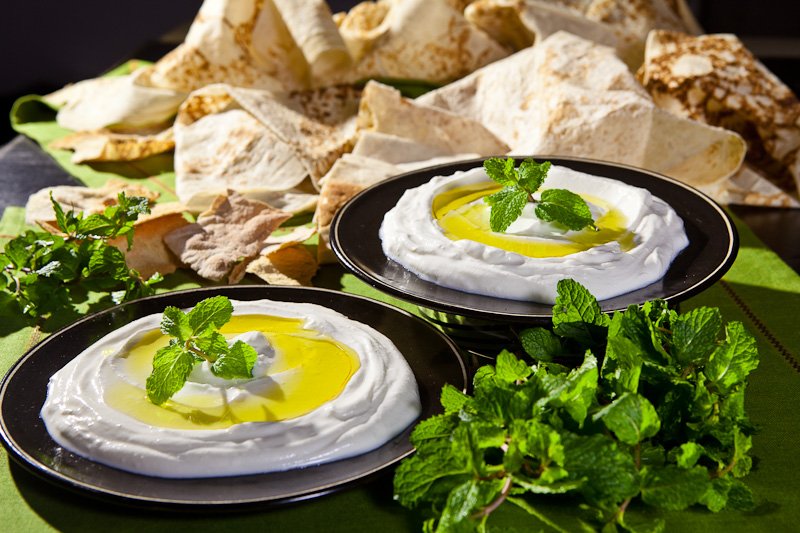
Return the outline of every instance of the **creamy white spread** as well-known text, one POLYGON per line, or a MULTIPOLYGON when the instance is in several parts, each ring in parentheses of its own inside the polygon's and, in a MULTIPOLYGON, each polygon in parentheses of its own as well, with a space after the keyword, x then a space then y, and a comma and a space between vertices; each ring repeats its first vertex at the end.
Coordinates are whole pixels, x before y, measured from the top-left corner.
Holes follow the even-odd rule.
MULTIPOLYGON (((419 416, 421 409, 418 389, 412 372, 402 355, 389 339, 372 328, 319 305, 260 300, 233 302, 235 315, 265 315, 303 319, 303 327, 334 339, 357 353, 359 365, 338 396, 303 416, 278 421, 238 423, 224 429, 177 429, 147 424, 112 407, 106 402, 107 388, 121 381, 140 386, 144 395, 144 385, 140 377, 125 374, 123 360, 127 351, 144 335, 159 327, 161 313, 141 318, 107 335, 87 348, 50 379, 47 398, 40 414, 52 438, 64 448, 95 461, 132 472, 160 477, 183 478, 226 476, 281 471, 329 462, 362 454, 381 446, 408 426, 419 416)), ((206 363, 196 365, 187 384, 174 398, 201 392, 217 395, 225 401, 234 401, 243 395, 254 394, 267 385, 281 382, 281 375, 270 375, 270 366, 279 355, 261 333, 247 333, 238 338, 251 343, 259 354, 251 379, 223 380, 210 373, 206 363)))
MULTIPOLYGON (((646 190, 611 179, 595 176, 558 166, 552 166, 545 183, 545 188, 563 188, 585 197, 600 199, 602 205, 589 204, 595 218, 603 214, 603 205, 611 206, 624 215, 628 232, 633 236, 633 246, 626 250, 616 240, 561 257, 530 257, 468 239, 453 240, 446 235, 433 215, 432 204, 437 195, 461 186, 491 181, 482 168, 436 177, 419 187, 406 191, 395 206, 385 216, 379 232, 384 254, 423 279, 445 287, 477 294, 510 299, 551 303, 555 302, 557 281, 570 277, 581 283, 600 300, 615 297, 646 286, 662 278, 675 258, 688 244, 682 220, 669 205, 646 190)), ((573 232, 539 219, 534 215, 533 204, 529 203, 520 217, 505 232, 543 243, 568 240, 573 232)))

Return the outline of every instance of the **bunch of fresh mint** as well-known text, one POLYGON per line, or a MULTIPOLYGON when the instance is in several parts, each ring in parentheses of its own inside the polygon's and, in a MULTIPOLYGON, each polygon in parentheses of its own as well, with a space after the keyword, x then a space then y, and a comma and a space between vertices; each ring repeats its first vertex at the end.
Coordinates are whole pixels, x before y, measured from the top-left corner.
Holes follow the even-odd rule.
POLYGON ((163 279, 158 273, 144 281, 138 272, 127 267, 124 253, 107 242, 112 238, 125 236, 130 250, 134 233, 133 225, 140 214, 149 213, 148 199, 140 197, 129 197, 120 192, 117 204, 107 207, 103 213, 86 216, 81 213, 65 212, 60 204, 51 198, 60 235, 30 230, 8 242, 0 256, 1 271, 0 288, 11 295, 25 315, 37 317, 70 307, 74 290, 110 292, 112 300, 117 303, 153 293, 152 285, 163 279))
POLYGON ((426 531, 485 531, 488 516, 505 501, 519 506, 559 531, 537 505, 552 494, 571 494, 581 499, 587 527, 611 531, 662 531, 665 525, 662 519, 632 525, 624 511, 634 499, 664 510, 680 510, 699 504, 715 512, 725 509, 750 509, 753 505, 753 494, 740 479, 750 471, 751 426, 743 409, 747 375, 759 365, 755 339, 736 321, 723 326, 718 309, 699 308, 680 315, 659 300, 606 316, 588 290, 570 279, 558 284, 558 298, 553 311, 553 331, 537 328, 521 332, 523 349, 539 361, 532 365, 503 350, 494 365, 478 368, 471 397, 448 385, 440 394, 445 413, 420 422, 410 437, 418 452, 398 466, 394 482, 396 499, 406 507, 430 507, 436 516, 425 523, 426 531), (568 361, 571 356, 582 362, 575 369, 552 361, 568 361))
POLYGON ((542 191, 539 201, 535 200, 533 195, 541 188, 551 166, 550 162, 537 163, 531 159, 525 159, 516 169, 514 159, 489 158, 483 163, 487 176, 504 187, 500 191, 486 197, 485 201, 490 205, 490 227, 492 231, 503 232, 521 215, 525 206, 529 202, 535 203, 535 215, 543 221, 558 223, 571 230, 580 230, 588 226, 594 228, 594 221, 588 205, 580 196, 565 189, 549 189, 542 191))
POLYGON ((240 340, 229 346, 226 338, 217 330, 232 318, 233 307, 228 298, 223 296, 217 296, 200 301, 188 314, 175 307, 167 307, 164 311, 160 327, 164 334, 173 337, 167 346, 158 350, 153 358, 153 370, 146 382, 146 390, 149 401, 160 406, 182 388, 196 364, 205 361, 209 361, 211 371, 214 375, 225 379, 246 378, 252 377, 252 370, 257 358, 257 353, 254 348, 240 340))

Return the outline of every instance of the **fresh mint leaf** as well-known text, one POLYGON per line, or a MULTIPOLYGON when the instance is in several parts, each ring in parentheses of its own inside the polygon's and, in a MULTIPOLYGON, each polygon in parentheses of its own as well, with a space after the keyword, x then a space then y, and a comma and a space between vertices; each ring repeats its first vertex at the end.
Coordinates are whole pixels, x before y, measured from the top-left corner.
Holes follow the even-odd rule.
POLYGON ((537 361, 550 361, 562 355, 563 349, 559 338, 550 331, 544 328, 538 327, 525 329, 520 332, 520 341, 525 352, 537 361))
POLYGON ((56 223, 59 228, 64 232, 68 234, 71 233, 73 228, 71 228, 68 222, 67 216, 62 207, 54 198, 52 192, 51 192, 49 196, 56 218, 56 223))
POLYGON ((217 376, 225 379, 252 378, 252 370, 258 355, 255 349, 242 341, 236 341, 227 353, 222 354, 211 366, 212 373, 217 376))
MULTIPOLYGON (((601 375, 608 384, 610 391, 615 395, 620 395, 626 392, 637 392, 639 385, 643 361, 639 347, 632 341, 623 335, 613 335, 609 331, 605 355, 601 369, 601 375)), ((614 317, 622 316, 620 312, 614 317)))
POLYGON ((490 227, 493 232, 503 232, 521 215, 524 207, 528 200, 528 193, 519 187, 514 186, 502 189, 498 192, 486 197, 486 202, 491 205, 490 218, 490 227))
POLYGON ((715 478, 711 480, 705 493, 700 497, 699 502, 713 512, 719 512, 726 508, 728 501, 728 496, 733 480, 727 476, 720 478, 715 478))
POLYGON ((710 479, 706 469, 698 466, 687 469, 671 465, 658 468, 652 468, 646 467, 642 469, 642 500, 652 506, 667 510, 682 510, 700 501, 709 489, 710 479))
POLYGON ((563 279, 557 283, 557 296, 553 311, 553 331, 561 337, 573 339, 584 345, 599 345, 605 340, 610 320, 608 316, 603 314, 597 301, 592 294, 581 285, 572 279, 563 279))
POLYGON ((466 464, 461 462, 452 454, 450 446, 445 442, 438 446, 427 446, 425 454, 421 451, 402 462, 396 470, 394 480, 394 498, 406 507, 413 508, 423 501, 429 498, 438 500, 437 495, 446 497, 452 487, 446 486, 441 488, 437 486, 442 484, 455 486, 471 477, 471 473, 466 464))
POLYGON ((208 327, 219 328, 231 319, 233 308, 228 298, 221 296, 216 296, 204 300, 198 303, 188 314, 189 323, 192 328, 193 334, 202 334, 208 327))
POLYGON ((169 335, 175 338, 183 344, 192 336, 192 329, 185 313, 176 307, 170 306, 164 310, 160 324, 160 329, 165 335, 169 335))
POLYGON ((514 160, 511 158, 504 159, 494 157, 496 158, 490 158, 484 161, 484 168, 490 179, 504 186, 512 186, 516 185, 518 180, 515 172, 514 171, 514 160))
POLYGON ((497 378, 508 383, 514 383, 525 379, 533 373, 532 368, 522 360, 518 359, 511 353, 504 349, 497 357, 495 369, 497 378))
POLYGON ((702 456, 704 452, 703 446, 694 442, 687 442, 682 444, 678 447, 673 449, 673 453, 670 454, 670 458, 675 461, 678 466, 682 468, 690 468, 694 467, 702 456))
POLYGON ((728 499, 726 509, 742 511, 752 511, 755 507, 755 500, 752 492, 750 488, 739 480, 731 479, 728 491, 728 499))
POLYGON ((653 405, 644 397, 636 393, 628 392, 619 397, 615 401, 593 414, 593 420, 599 420, 622 442, 632 446, 637 444, 657 434, 660 428, 660 421, 653 405))
POLYGON ((469 397, 461 391, 449 384, 446 384, 442 389, 440 397, 440 401, 444 409, 445 413, 452 413, 460 411, 469 401, 469 397))
POLYGON ((475 526, 470 517, 499 496, 503 486, 504 480, 500 479, 480 480, 473 479, 456 486, 450 493, 436 531, 457 533, 475 531, 475 526))
POLYGON ((94 251, 91 255, 85 271, 85 277, 90 278, 95 278, 106 283, 111 286, 116 286, 118 281, 124 281, 128 276, 129 271, 126 263, 124 254, 117 248, 109 246, 105 246, 94 251))
POLYGON ((701 307, 692 310, 676 318, 672 325, 672 340, 674 357, 682 365, 696 364, 705 361, 715 348, 717 339, 722 329, 722 318, 718 309, 714 308, 701 307))
POLYGON ((457 423, 452 416, 446 415, 436 415, 422 421, 413 429, 410 439, 413 446, 417 447, 423 442, 429 440, 446 438, 450 436, 457 423))
POLYGON ((174 343, 157 351, 153 360, 153 370, 146 382, 146 389, 148 398, 154 405, 160 405, 165 402, 183 387, 195 364, 195 360, 192 354, 184 349, 180 344, 174 343))
POLYGON ((639 491, 639 475, 632 455, 619 447, 614 440, 601 434, 585 436, 568 433, 563 433, 562 438, 565 450, 565 458, 564 467, 569 474, 569 479, 575 481, 586 480, 578 490, 590 503, 621 502, 636 495, 639 491))
POLYGON ((532 193, 538 190, 543 184, 551 166, 551 162, 547 161, 540 164, 529 158, 521 163, 518 169, 518 182, 523 189, 532 193))
POLYGON ((725 326, 726 339, 723 344, 715 349, 711 355, 704 369, 705 374, 711 383, 721 391, 727 393, 730 389, 744 381, 750 372, 758 366, 758 353, 755 338, 746 331, 740 322, 731 322, 725 326))
MULTIPOLYGON (((582 425, 595 398, 598 384, 598 376, 597 359, 587 350, 583 363, 580 367, 573 370, 565 377, 558 376, 549 380, 542 380, 546 390, 546 394, 536 402, 536 407, 541 410, 551 407, 563 408, 577 424, 582 425)), ((541 377, 546 374, 536 374, 541 377)))
POLYGON ((204 358, 210 362, 215 363, 220 358, 228 353, 231 350, 225 337, 213 328, 205 329, 202 334, 190 337, 189 344, 196 350, 202 353, 204 358))
POLYGON ((549 189, 541 192, 541 201, 535 205, 535 213, 539 219, 549 222, 555 222, 571 230, 577 231, 589 226, 593 226, 594 221, 590 210, 584 199, 576 194, 564 189, 549 189))
POLYGON ((117 224, 106 216, 98 214, 93 214, 81 220, 77 226, 75 233, 77 238, 82 239, 99 239, 105 237, 112 237, 116 235, 117 224))
POLYGON ((735 432, 734 443, 734 453, 731 471, 734 477, 739 478, 743 477, 749 473, 752 467, 752 459, 748 454, 752 446, 752 438, 748 435, 746 435, 737 429, 735 432))

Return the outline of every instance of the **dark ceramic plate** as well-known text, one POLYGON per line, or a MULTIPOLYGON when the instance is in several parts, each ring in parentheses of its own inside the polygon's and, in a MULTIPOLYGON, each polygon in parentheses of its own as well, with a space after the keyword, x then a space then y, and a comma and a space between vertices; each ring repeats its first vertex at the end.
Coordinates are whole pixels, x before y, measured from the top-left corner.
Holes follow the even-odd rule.
MULTIPOLYGON (((419 186, 436 176, 467 170, 482 165, 483 158, 460 162, 422 169, 395 177, 364 190, 346 204, 337 214, 332 222, 330 234, 331 245, 336 255, 346 268, 373 287, 426 308, 466 317, 511 322, 550 322, 552 305, 510 300, 472 294, 439 286, 423 280, 383 254, 378 232, 385 213, 393 207, 406 190, 419 186)), ((603 176, 646 189, 671 205, 683 220, 690 243, 673 262, 665 276, 657 282, 635 291, 599 302, 604 312, 624 309, 629 305, 660 298, 676 303, 700 292, 722 277, 734 261, 738 248, 738 235, 729 217, 714 201, 691 187, 670 178, 636 168, 576 158, 546 158, 554 163, 582 172, 603 176)))
POLYGON ((29 471, 63 487, 117 502, 158 508, 205 507, 209 508, 267 506, 310 498, 334 491, 364 478, 398 461, 412 452, 409 438, 411 427, 378 449, 363 455, 317 466, 283 472, 244 476, 196 479, 167 479, 138 475, 96 463, 65 450, 50 438, 39 415, 46 393, 48 379, 87 346, 111 331, 138 318, 163 311, 166 306, 189 307, 205 298, 219 294, 240 300, 270 299, 280 301, 315 303, 338 311, 352 319, 368 324, 391 339, 407 359, 414 373, 420 390, 423 419, 439 412, 438 398, 443 385, 448 382, 460 388, 466 387, 466 371, 458 351, 450 340, 420 319, 393 307, 368 299, 330 290, 284 287, 234 286, 167 293, 124 304, 85 318, 51 336, 24 355, 10 370, 0 385, 0 430, 5 444, 13 458, 29 471))

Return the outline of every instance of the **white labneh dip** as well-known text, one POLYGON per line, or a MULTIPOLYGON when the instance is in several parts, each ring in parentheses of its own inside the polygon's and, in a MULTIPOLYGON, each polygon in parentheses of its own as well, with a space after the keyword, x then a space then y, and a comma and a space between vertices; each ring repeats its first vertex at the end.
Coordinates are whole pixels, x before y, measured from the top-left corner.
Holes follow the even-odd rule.
MULTIPOLYGON (((40 414, 50 435, 58 444, 75 453, 101 463, 140 474, 172 478, 220 477, 288 470, 347 458, 374 450, 396 436, 418 418, 421 408, 417 385, 408 363, 389 339, 372 328, 319 305, 261 300, 257 301, 233 301, 234 319, 257 320, 259 315, 301 326, 300 342, 315 342, 319 338, 330 339, 353 359, 353 372, 341 380, 341 392, 303 415, 271 421, 239 421, 235 419, 225 428, 203 429, 209 415, 200 407, 190 412, 186 423, 199 424, 195 430, 144 422, 111 400, 121 391, 133 390, 143 412, 153 411, 157 420, 162 406, 151 405, 145 398, 145 380, 152 366, 142 369, 127 359, 147 338, 159 336, 160 313, 141 318, 103 337, 83 351, 50 379, 47 397, 40 414)), ((236 339, 250 343, 259 354, 250 379, 223 380, 210 373, 205 362, 196 365, 185 387, 165 404, 164 415, 174 416, 187 405, 219 409, 266 398, 277 403, 291 399, 292 384, 298 373, 308 373, 313 384, 328 378, 324 369, 308 368, 303 364, 286 367, 281 358, 307 356, 284 354, 279 343, 274 346, 267 340, 271 333, 247 332, 237 337, 228 334, 229 342, 236 339)), ((267 420, 272 414, 263 407, 267 420)))
MULTIPOLYGON (((460 238, 449 235, 435 215, 434 202, 456 190, 477 191, 483 183, 490 188, 492 182, 482 168, 436 177, 421 186, 406 191, 394 207, 384 217, 379 233, 385 255, 423 279, 445 287, 470 293, 516 300, 555 303, 557 281, 569 277, 582 284, 599 300, 609 299, 646 286, 662 278, 673 260, 688 244, 683 222, 669 205, 645 189, 628 185, 619 181, 575 171, 564 167, 552 165, 543 188, 562 188, 582 196, 587 202, 596 222, 613 219, 616 228, 600 230, 620 237, 560 255, 534 257, 513 251, 525 247, 547 249, 574 245, 576 241, 590 242, 595 231, 589 227, 577 232, 538 219, 534 213, 534 205, 529 202, 518 219, 502 234, 485 231, 487 239, 504 240, 511 244, 494 246, 469 238, 460 238)), ((466 206, 484 218, 488 229, 489 208, 481 196, 466 206)))

